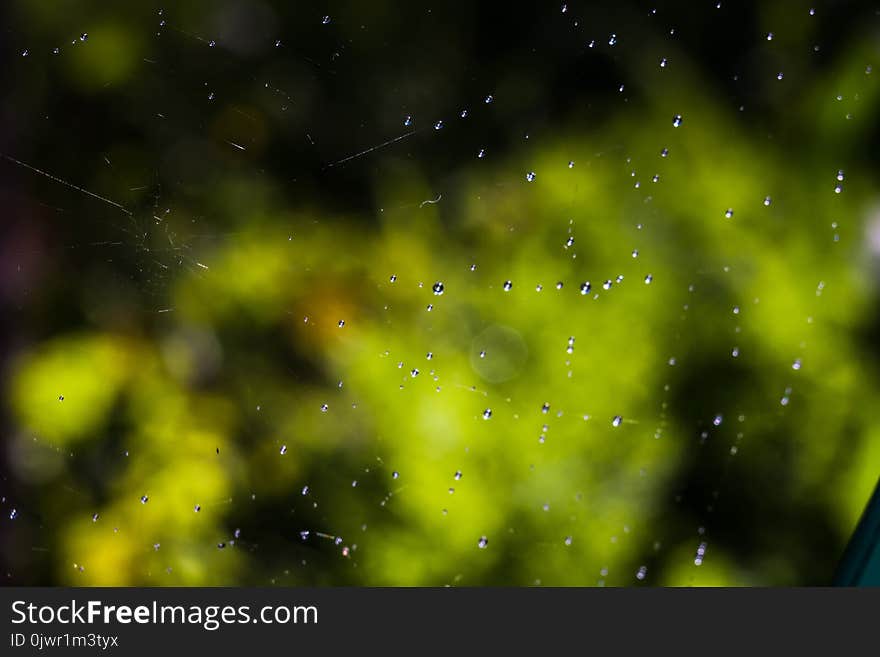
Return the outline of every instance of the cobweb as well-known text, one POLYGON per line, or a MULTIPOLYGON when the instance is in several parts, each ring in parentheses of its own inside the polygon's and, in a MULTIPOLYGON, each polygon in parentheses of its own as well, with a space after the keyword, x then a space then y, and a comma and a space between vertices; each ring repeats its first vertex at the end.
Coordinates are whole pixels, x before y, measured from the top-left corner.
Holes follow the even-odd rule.
POLYGON ((13 583, 180 584, 580 585, 813 583, 826 581, 878 465, 861 401, 872 392, 860 357, 874 348, 863 339, 876 243, 862 238, 875 220, 871 118, 877 90, 865 25, 878 29, 876 10, 795 5, 785 11, 724 3, 577 5, 447 8, 339 5, 337 10, 229 2, 180 8, 143 4, 49 17, 32 8, 10 7, 4 61, 14 77, 3 105, 2 192, 6 207, 3 300, 9 318, 3 490, 6 577, 13 583))

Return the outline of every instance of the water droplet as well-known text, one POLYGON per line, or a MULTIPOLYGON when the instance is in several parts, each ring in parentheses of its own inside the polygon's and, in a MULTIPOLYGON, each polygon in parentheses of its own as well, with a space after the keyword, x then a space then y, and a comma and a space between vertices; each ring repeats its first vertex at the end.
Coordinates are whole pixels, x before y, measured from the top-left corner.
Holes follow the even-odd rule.
POLYGON ((443 282, 437 281, 432 287, 433 293, 438 296, 443 294, 444 292, 444 286, 443 282))
POLYGON ((766 39, 767 41, 771 41, 774 37, 774 36, 773 32, 768 32, 766 35, 766 39))
POLYGON ((772 201, 772 199, 770 196, 766 196, 763 201, 763 203, 766 207, 767 206, 771 205, 772 201))
POLYGON ((544 402, 541 408, 541 412, 545 414, 549 413, 550 406, 549 402, 544 402))
POLYGON ((444 126, 444 124, 442 120, 438 120, 434 125, 434 129, 437 130, 441 130, 444 126))
POLYGON ((512 283, 510 280, 506 280, 503 285, 503 289, 506 293, 508 290, 509 292, 512 287, 512 283))
POLYGON ((647 572, 647 567, 645 566, 641 566, 638 570, 636 574, 636 578, 641 581, 645 579, 647 572))
POLYGON ((395 275, 391 275, 389 280, 390 280, 391 284, 392 283, 396 282, 397 278, 397 276, 395 275))
POLYGON ((147 495, 142 495, 144 496, 141 496, 140 500, 142 504, 146 504, 147 503, 149 499, 147 495))
POLYGON ((486 420, 490 419, 492 415, 492 410, 488 408, 483 411, 483 412, 482 416, 484 420, 486 420))
POLYGON ((732 208, 728 208, 725 212, 725 217, 728 218, 732 218, 732 217, 734 214, 734 212, 732 208))
POLYGON ((612 420, 612 426, 615 427, 619 427, 624 419, 621 416, 617 415, 612 420))
POLYGON ((215 98, 215 94, 214 92, 210 92, 207 97, 209 101, 211 101, 215 98))
POLYGON ((392 479, 398 479, 399 477, 399 472, 397 471, 393 471, 392 474, 392 479))
POLYGON ((21 53, 22 58, 23 57, 27 57, 29 55, 29 51, 28 49, 24 49, 21 53))
POLYGON ((403 125, 407 127, 411 125, 413 120, 411 115, 407 115, 404 120, 403 125))
POLYGON ((478 546, 481 550, 482 549, 486 548, 488 544, 488 538, 485 536, 481 536, 481 537, 478 542, 478 546))
POLYGON ((719 426, 721 425, 723 421, 723 417, 721 414, 717 414, 713 419, 713 425, 715 426, 719 426))
POLYGON ((281 47, 282 43, 282 42, 280 39, 275 41, 274 45, 276 48, 281 47))
POLYGON ((527 173, 525 177, 528 182, 532 182, 536 179, 536 175, 535 172, 531 171, 527 173))
POLYGON ((569 546, 572 544, 572 536, 566 536, 564 540, 564 545, 569 546))
POLYGON ((616 45, 617 41, 617 37, 616 34, 612 33, 609 38, 608 43, 608 45, 612 46, 616 45))
POLYGON ((60 53, 60 48, 56 47, 52 49, 52 53, 55 55, 61 54, 60 53))
POLYGON ((454 479, 457 480, 461 480, 462 476, 463 476, 461 471, 459 470, 454 473, 454 479))
POLYGON ((675 115, 672 122, 674 127, 678 127, 682 124, 683 120, 681 116, 682 115, 675 115))
POLYGON ((310 491, 310 489, 308 485, 305 485, 301 490, 301 495, 304 496, 308 495, 310 491))
POLYGON ((556 285, 556 289, 560 291, 563 287, 563 283, 562 281, 558 281, 556 285))
POLYGON ((208 46, 214 48, 216 44, 216 43, 213 39, 209 41, 208 46))
POLYGON ((201 511, 201 506, 198 504, 197 503, 194 507, 194 512, 198 513, 199 512, 201 511))
POLYGON ((591 283, 588 281, 584 281, 580 286, 580 291, 581 295, 587 295, 591 290, 591 283))
POLYGON ((86 41, 88 38, 88 34, 86 33, 82 33, 79 38, 81 39, 79 40, 83 42, 86 41))
POLYGON ((800 370, 802 365, 802 362, 800 358, 798 358, 793 362, 792 367, 792 369, 796 371, 800 370))
POLYGON ((574 243, 574 239, 571 235, 566 239, 565 246, 566 248, 571 247, 574 243))
POLYGON ((328 404, 325 403, 321 405, 320 410, 323 412, 327 412, 329 408, 328 404))
POLYGON ((651 284, 653 280, 653 275, 651 274, 647 274, 644 280, 645 284, 651 284))
POLYGON ((309 530, 303 530, 299 532, 300 539, 304 541, 308 539, 310 532, 309 530))
POLYGON ((286 445, 282 445, 280 448, 279 452, 281 455, 285 455, 287 452, 287 447, 286 445))
POLYGON ((420 372, 419 371, 417 368, 413 368, 411 371, 411 375, 413 378, 417 377, 420 372))
POLYGON ((779 72, 776 77, 777 77, 777 80, 782 80, 784 76, 783 72, 779 72))
POLYGON ((698 566, 702 564, 703 560, 707 547, 707 542, 701 542, 698 547, 695 555, 694 564, 698 566))
POLYGON ((99 518, 99 513, 94 513, 92 517, 92 521, 95 522, 97 522, 99 518))
POLYGON ((328 24, 331 22, 331 18, 329 15, 325 15, 322 19, 322 24, 328 24))
POLYGON ((661 68, 665 68, 667 65, 667 60, 665 57, 660 59, 660 66, 661 68))
POLYGON ((493 95, 487 95, 484 100, 485 103, 487 104, 491 104, 494 100, 494 99, 493 95))
POLYGON ((16 519, 18 515, 18 510, 14 508, 10 511, 9 515, 9 519, 12 520, 16 519))
POLYGON ((574 167, 574 161, 569 161, 568 164, 568 168, 571 169, 574 167))
POLYGON ((343 328, 345 325, 345 320, 339 320, 338 323, 338 328, 343 328))
POLYGON ((477 157, 481 159, 484 158, 485 154, 485 149, 483 149, 481 148, 478 152, 477 157))

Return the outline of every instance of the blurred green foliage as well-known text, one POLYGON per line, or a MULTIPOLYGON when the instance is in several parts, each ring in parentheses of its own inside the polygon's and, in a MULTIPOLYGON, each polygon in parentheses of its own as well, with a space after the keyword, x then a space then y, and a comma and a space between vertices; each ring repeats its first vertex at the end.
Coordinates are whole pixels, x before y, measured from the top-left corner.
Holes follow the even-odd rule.
MULTIPOLYGON (((5 162, 5 174, 36 179, 35 198, 52 188, 58 204, 82 203, 104 216, 77 245, 111 234, 118 243, 87 249, 79 271, 67 259, 40 279, 32 295, 53 300, 52 286, 73 290, 76 310, 47 323, 38 312, 11 316, 34 335, 10 356, 5 388, 8 505, 19 515, 4 522, 4 558, 14 581, 93 585, 358 584, 370 585, 633 584, 642 565, 649 585, 801 584, 826 582, 880 472, 876 324, 877 174, 862 152, 877 115, 876 39, 853 39, 825 71, 808 71, 811 21, 785 21, 779 53, 806 51, 786 66, 799 102, 754 90, 770 107, 743 121, 738 105, 706 84, 696 55, 632 19, 631 38, 612 56, 633 95, 601 98, 610 109, 596 122, 568 114, 541 134, 477 159, 481 142, 458 137, 469 153, 436 174, 433 151, 412 157, 410 141, 444 142, 444 132, 430 130, 344 163, 302 175, 324 180, 364 166, 373 211, 352 209, 316 193, 291 203, 288 176, 271 168, 273 142, 288 139, 275 111, 284 98, 203 101, 205 86, 184 60, 149 65, 172 37, 194 50, 210 47, 190 22, 220 9, 179 10, 157 45, 140 17, 96 16, 87 41, 64 53, 61 76, 75 91, 141 118, 128 103, 156 88, 179 116, 198 110, 200 119, 179 132, 208 133, 210 142, 153 135, 155 142, 108 134, 107 160, 84 187, 118 200, 119 181, 141 180, 159 149, 168 181, 125 203, 132 217, 5 162), (670 67, 656 66, 654 48, 669 52, 670 67), (837 169, 846 169, 842 193, 834 193, 837 169), (228 148, 241 133, 248 148, 228 148)), ((21 5, 17 19, 31 35, 54 34, 62 18, 37 3, 21 5)), ((519 128, 504 112, 519 101, 513 73, 488 109, 505 131, 519 128)), ((382 76, 381 49, 364 36, 364 57, 351 67, 382 76)), ((357 33, 338 40, 355 49, 357 33)))

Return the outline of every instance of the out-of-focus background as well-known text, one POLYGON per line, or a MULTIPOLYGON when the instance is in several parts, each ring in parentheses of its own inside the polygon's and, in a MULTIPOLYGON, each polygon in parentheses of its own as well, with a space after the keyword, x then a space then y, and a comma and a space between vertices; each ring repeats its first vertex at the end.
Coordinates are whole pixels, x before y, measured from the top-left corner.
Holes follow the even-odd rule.
POLYGON ((222 2, 8 2, 1 8, 3 92, 0 98, 0 306, 2 314, 2 449, 0 453, 0 574, 5 584, 148 585, 793 585, 827 583, 880 472, 878 277, 880 273, 880 15, 874 2, 536 3, 222 2))

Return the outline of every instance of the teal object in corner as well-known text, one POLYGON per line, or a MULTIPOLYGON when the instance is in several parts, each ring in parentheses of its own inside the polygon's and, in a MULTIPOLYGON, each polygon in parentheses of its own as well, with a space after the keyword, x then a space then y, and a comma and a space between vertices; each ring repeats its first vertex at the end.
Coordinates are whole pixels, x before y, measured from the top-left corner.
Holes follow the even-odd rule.
POLYGON ((861 518, 841 560, 834 578, 834 584, 838 586, 880 586, 880 482, 879 482, 861 518))

